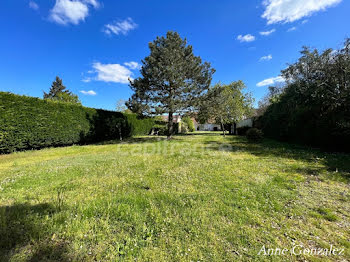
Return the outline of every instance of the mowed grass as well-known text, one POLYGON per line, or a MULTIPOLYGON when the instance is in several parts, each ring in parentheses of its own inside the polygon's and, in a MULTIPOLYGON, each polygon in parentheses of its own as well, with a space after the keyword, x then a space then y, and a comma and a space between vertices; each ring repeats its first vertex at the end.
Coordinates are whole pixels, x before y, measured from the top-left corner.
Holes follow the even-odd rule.
POLYGON ((350 259, 350 193, 349 189, 350 169, 350 154, 331 154, 267 140, 260 144, 248 143, 244 137, 222 136, 217 133, 196 133, 192 135, 177 136, 169 142, 163 137, 138 137, 121 143, 113 142, 98 145, 76 146, 29 151, 0 156, 0 261, 304 261, 345 261, 350 259), (257 254, 264 244, 266 248, 292 248, 294 244, 310 248, 345 248, 342 256, 311 256, 305 255, 265 256, 257 254))

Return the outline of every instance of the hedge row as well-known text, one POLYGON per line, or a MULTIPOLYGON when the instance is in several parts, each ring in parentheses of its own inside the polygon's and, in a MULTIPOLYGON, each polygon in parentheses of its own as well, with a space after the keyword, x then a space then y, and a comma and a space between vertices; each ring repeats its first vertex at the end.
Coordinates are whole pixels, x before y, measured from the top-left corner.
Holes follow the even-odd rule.
POLYGON ((141 135, 149 133, 154 123, 153 119, 138 119, 135 115, 90 108, 84 107, 80 105, 44 100, 38 98, 15 95, 10 93, 0 92, 0 153, 9 153, 17 150, 34 149, 53 146, 60 146, 69 145, 77 143, 88 143, 101 141, 111 139, 115 139, 119 137, 119 131, 118 127, 121 127, 122 137, 128 137, 134 135, 141 135))

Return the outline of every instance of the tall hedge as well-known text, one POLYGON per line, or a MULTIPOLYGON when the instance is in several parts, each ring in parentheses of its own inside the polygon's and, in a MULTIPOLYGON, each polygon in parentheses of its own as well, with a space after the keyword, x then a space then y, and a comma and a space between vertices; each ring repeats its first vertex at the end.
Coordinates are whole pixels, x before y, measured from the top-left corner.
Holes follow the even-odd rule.
POLYGON ((345 41, 343 49, 337 50, 328 49, 322 52, 305 48, 301 51, 301 56, 295 64, 290 64, 282 73, 283 78, 288 80, 286 84, 279 94, 274 96, 270 100, 271 104, 267 107, 265 114, 260 118, 264 134, 268 137, 296 143, 300 143, 318 147, 334 151, 343 151, 350 152, 350 42, 350 38, 345 41))
POLYGON ((133 135, 137 135, 148 134, 152 127, 153 123, 153 119, 138 119, 134 114, 124 115, 123 113, 83 107, 84 106, 68 103, 56 102, 32 97, 22 96, 4 92, 0 92, 0 153, 6 153, 18 150, 44 148, 42 147, 71 145, 77 143, 88 143, 101 141, 109 139, 115 139, 119 137, 118 126, 122 127, 122 136, 127 137, 133 135))
POLYGON ((129 114, 124 114, 130 127, 130 132, 132 136, 137 135, 142 135, 149 134, 149 133, 153 127, 154 127, 155 123, 154 119, 150 118, 139 119, 136 114, 131 114, 127 113, 129 114))

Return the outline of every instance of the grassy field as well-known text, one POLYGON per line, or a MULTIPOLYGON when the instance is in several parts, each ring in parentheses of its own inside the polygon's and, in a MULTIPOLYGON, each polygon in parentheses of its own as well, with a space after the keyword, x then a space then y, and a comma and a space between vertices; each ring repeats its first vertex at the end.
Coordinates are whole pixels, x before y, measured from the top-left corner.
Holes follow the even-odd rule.
POLYGON ((120 143, 55 148, 17 153, 0 156, 0 261, 217 261, 350 261, 350 155, 326 153, 266 140, 261 144, 250 144, 243 137, 223 136, 216 134, 197 133, 193 135, 177 136, 170 142, 163 138, 139 137, 120 143), (266 256, 258 254, 264 245, 266 249, 271 248, 291 249, 295 245, 301 245, 306 248, 345 248, 344 253, 339 256, 302 255, 266 256))

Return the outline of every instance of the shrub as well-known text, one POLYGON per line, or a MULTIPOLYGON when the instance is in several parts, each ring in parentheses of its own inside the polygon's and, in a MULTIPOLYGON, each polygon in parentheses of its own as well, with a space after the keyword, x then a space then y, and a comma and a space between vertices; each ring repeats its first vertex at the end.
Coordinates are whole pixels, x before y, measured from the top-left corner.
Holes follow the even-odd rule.
POLYGON ((180 126, 180 133, 188 133, 189 132, 189 128, 186 122, 181 121, 180 126))
POLYGON ((132 135, 147 134, 153 125, 153 119, 143 119, 139 120, 135 115, 125 115, 121 113, 98 109, 84 107, 78 104, 66 103, 24 96, 15 95, 10 93, 0 92, 0 153, 8 153, 18 150, 31 149, 35 149, 52 146, 60 146, 69 145, 77 143, 88 143, 119 138, 119 133, 116 129, 116 124, 123 122, 122 129, 122 137, 128 137, 132 135))
POLYGON ((242 127, 238 127, 237 130, 237 135, 244 136, 246 135, 246 132, 252 127, 244 126, 242 127))
POLYGON ((182 118, 182 122, 186 124, 189 132, 193 132, 195 131, 195 127, 193 122, 191 118, 187 116, 186 116, 182 118))
POLYGON ((262 140, 263 139, 263 135, 262 131, 256 128, 251 128, 246 132, 246 136, 248 140, 254 142, 258 142, 262 140))

